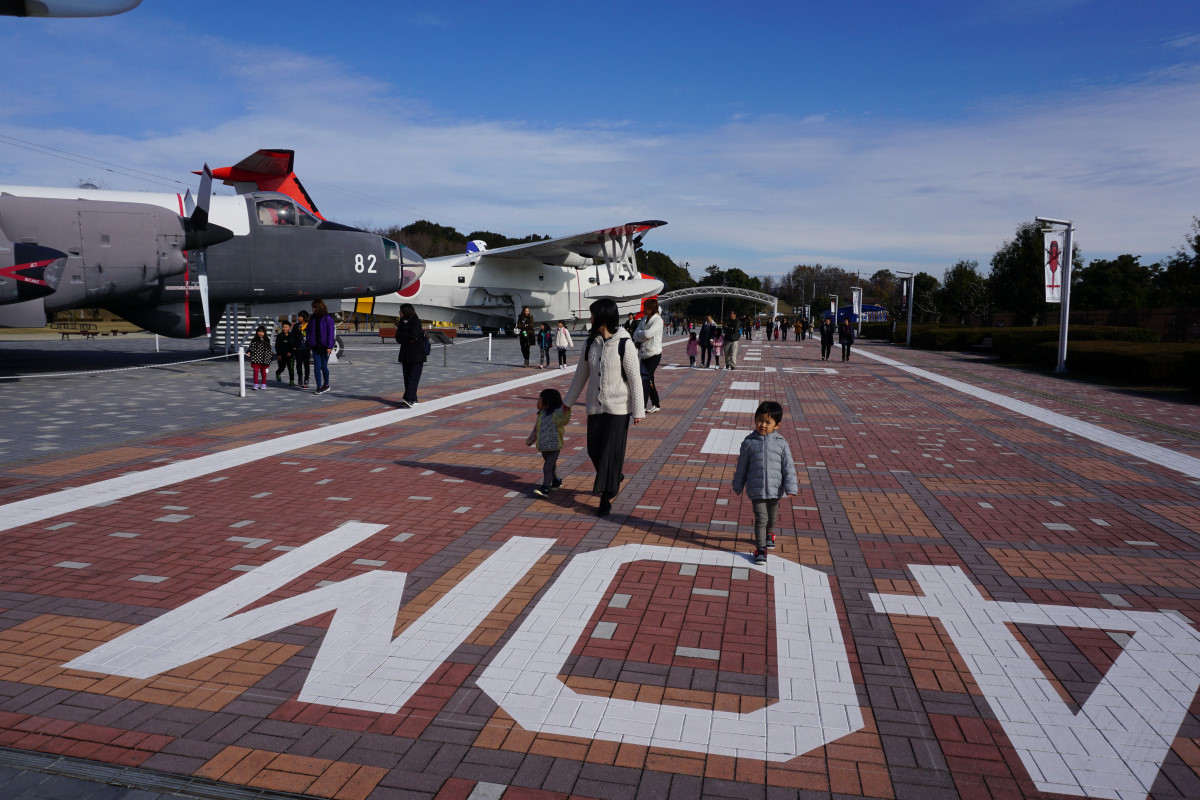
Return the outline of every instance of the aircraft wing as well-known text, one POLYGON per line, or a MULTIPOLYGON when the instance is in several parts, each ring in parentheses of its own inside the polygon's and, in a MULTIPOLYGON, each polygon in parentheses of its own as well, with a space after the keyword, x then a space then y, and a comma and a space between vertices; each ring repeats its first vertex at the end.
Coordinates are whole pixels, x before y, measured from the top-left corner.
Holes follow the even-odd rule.
MULTIPOLYGON (((621 259, 621 254, 616 243, 625 242, 638 243, 647 231, 668 224, 660 220, 648 220, 559 238, 479 251, 469 250, 467 254, 434 260, 441 261, 451 261, 453 266, 475 261, 480 258, 533 261, 556 266, 569 266, 579 268, 590 265, 585 260, 604 261, 607 253, 609 259, 621 259)), ((627 252, 632 256, 632 246, 627 252)))

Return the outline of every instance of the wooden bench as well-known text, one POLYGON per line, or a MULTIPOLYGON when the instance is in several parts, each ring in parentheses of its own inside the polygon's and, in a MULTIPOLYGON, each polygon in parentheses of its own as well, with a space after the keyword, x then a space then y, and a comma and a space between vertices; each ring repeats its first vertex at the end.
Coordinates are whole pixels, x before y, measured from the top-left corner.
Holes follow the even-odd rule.
POLYGON ((61 340, 69 340, 70 336, 75 335, 82 336, 86 339, 95 339, 99 333, 96 325, 91 323, 79 323, 74 325, 70 325, 66 323, 55 323, 61 335, 61 340))
POLYGON ((396 327, 382 327, 378 329, 377 333, 380 338, 380 343, 383 343, 387 341, 394 341, 396 331, 396 327))

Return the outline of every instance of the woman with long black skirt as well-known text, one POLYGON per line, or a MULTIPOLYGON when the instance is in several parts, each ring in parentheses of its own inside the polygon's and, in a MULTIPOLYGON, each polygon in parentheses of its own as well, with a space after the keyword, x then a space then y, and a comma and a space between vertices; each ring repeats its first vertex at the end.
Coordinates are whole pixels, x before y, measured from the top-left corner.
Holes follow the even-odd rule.
POLYGON ((611 512, 612 502, 624 478, 623 471, 629 423, 639 424, 645 414, 638 355, 628 332, 621 327, 616 303, 610 299, 599 299, 590 306, 592 326, 571 386, 564 400, 563 406, 569 410, 586 386, 587 434, 587 452, 597 473, 593 490, 601 495, 597 516, 606 516, 611 512))

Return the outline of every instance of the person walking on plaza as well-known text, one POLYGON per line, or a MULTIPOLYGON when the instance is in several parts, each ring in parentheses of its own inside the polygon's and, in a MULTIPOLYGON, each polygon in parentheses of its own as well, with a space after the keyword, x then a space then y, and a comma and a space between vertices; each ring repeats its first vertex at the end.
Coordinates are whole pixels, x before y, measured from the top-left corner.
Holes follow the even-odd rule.
POLYGON ((689 358, 689 366, 694 368, 696 365, 696 358, 699 353, 699 346, 697 336, 695 332, 692 332, 686 345, 686 352, 689 358))
POLYGON ((834 341, 834 329, 832 321, 828 318, 823 318, 821 324, 819 331, 821 343, 822 361, 828 361, 834 341))
POLYGON ((708 315, 700 328, 698 338, 700 354, 702 365, 704 369, 708 369, 713 358, 713 339, 715 338, 718 328, 711 315, 708 315))
POLYGON ((309 318, 309 312, 302 310, 297 313, 297 322, 291 331, 292 349, 296 372, 296 377, 300 384, 302 389, 307 389, 310 378, 310 366, 311 360, 310 351, 306 340, 306 336, 309 318))
POLYGON ((630 418, 636 426, 645 416, 638 357, 629 335, 620 325, 618 307, 612 299, 606 298, 594 301, 590 307, 592 327, 572 383, 563 403, 564 408, 569 410, 586 386, 587 436, 587 451, 596 471, 593 491, 601 493, 597 516, 607 516, 624 477, 623 469, 630 418))
POLYGON ((732 487, 735 494, 740 495, 744 489, 751 500, 755 522, 755 564, 766 564, 767 551, 775 547, 774 527, 776 523, 779 499, 798 494, 798 483, 790 446, 778 430, 783 417, 782 405, 773 401, 764 401, 757 407, 754 417, 755 430, 742 441, 732 487))
POLYGON ((741 325, 735 312, 731 311, 730 316, 723 329, 723 356, 724 368, 732 370, 736 368, 738 349, 738 343, 741 337, 741 325))
POLYGON ((533 317, 528 306, 524 306, 516 321, 516 325, 519 342, 524 361, 524 367, 529 367, 530 356, 535 337, 535 325, 533 317))
POLYGON ((427 356, 425 346, 426 338, 413 304, 405 303, 400 306, 401 317, 398 321, 395 339, 401 345, 398 360, 402 366, 404 390, 401 406, 408 408, 418 403, 418 388, 427 356))
POLYGON ((645 376, 643 380, 644 404, 647 413, 654 413, 660 410, 660 398, 655 383, 655 371, 661 360, 663 331, 664 327, 657 300, 651 298, 644 301, 644 315, 634 332, 632 338, 638 345, 642 372, 645 376))
POLYGON ((555 336, 555 344, 557 349, 559 369, 566 369, 567 350, 573 346, 573 340, 564 322, 560 321, 555 336))
POLYGON ((313 312, 307 328, 306 339, 313 356, 315 381, 317 386, 314 394, 322 394, 329 391, 329 355, 336 345, 336 325, 323 300, 318 299, 311 302, 313 312))
POLYGON ((284 369, 288 371, 289 385, 295 386, 293 362, 293 348, 291 336, 291 323, 285 320, 281 325, 281 332, 275 337, 274 347, 278 366, 276 372, 277 381, 281 382, 284 369))
POLYGON ((539 350, 539 369, 544 369, 550 367, 550 352, 554 345, 555 338, 548 322, 543 322, 536 335, 536 340, 539 350))
POLYGON ((540 393, 537 406, 538 411, 533 431, 526 440, 527 445, 536 446, 543 458, 543 480, 541 485, 533 490, 534 495, 544 498, 548 497, 551 491, 560 487, 563 484, 556 471, 558 456, 564 445, 564 429, 570 420, 571 412, 569 408, 564 407, 562 397, 557 389, 547 388, 540 393))
POLYGON ((847 363, 850 359, 851 346, 854 344, 854 331, 849 318, 844 318, 838 332, 838 339, 842 349, 842 361, 847 363))
POLYGON ((267 389, 267 379, 268 367, 273 357, 271 342, 267 335, 266 328, 261 325, 256 328, 254 336, 250 340, 247 350, 247 357, 252 366, 254 390, 267 389))

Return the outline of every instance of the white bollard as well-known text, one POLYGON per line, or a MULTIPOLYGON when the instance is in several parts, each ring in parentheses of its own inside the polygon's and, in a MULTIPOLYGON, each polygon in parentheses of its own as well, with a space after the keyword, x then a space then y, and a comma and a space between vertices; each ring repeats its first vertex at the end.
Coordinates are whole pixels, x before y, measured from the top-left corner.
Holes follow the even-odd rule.
POLYGON ((488 354, 487 359, 490 363, 492 360, 492 333, 487 333, 488 341, 488 354))
POLYGON ((244 347, 239 346, 238 351, 239 374, 240 388, 239 396, 244 398, 246 396, 245 377, 244 369, 245 363, 245 351, 244 347))
POLYGON ((156 353, 160 352, 159 347, 159 336, 156 332, 155 336, 156 352, 156 353))

